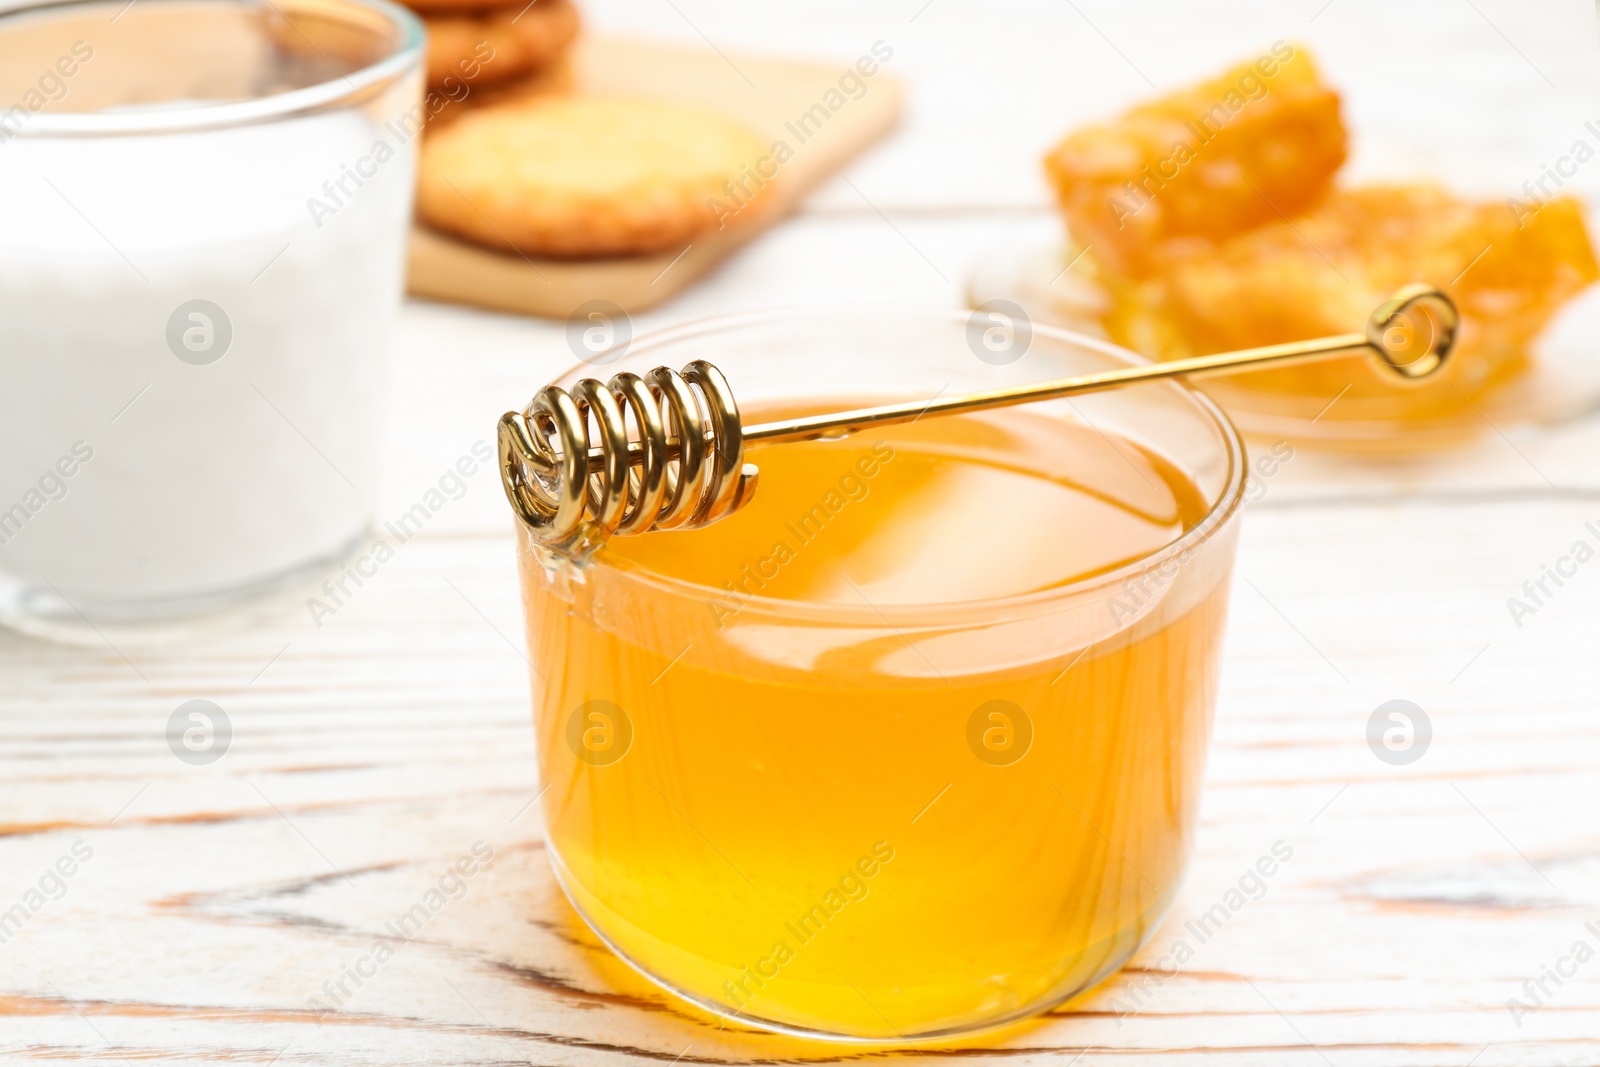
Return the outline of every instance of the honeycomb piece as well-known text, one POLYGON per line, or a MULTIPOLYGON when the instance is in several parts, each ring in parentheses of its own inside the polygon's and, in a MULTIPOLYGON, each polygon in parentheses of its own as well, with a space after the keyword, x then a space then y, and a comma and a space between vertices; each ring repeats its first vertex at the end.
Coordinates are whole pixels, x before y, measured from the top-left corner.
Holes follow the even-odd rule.
POLYGON ((1564 302, 1600 276, 1578 202, 1568 198, 1551 201, 1519 222, 1504 204, 1466 202, 1433 185, 1378 186, 1336 191, 1304 215, 1266 224, 1214 245, 1165 248, 1157 277, 1115 285, 1117 298, 1106 329, 1119 342, 1163 359, 1360 331, 1373 308, 1406 283, 1436 284, 1455 300, 1463 317, 1457 347, 1444 371, 1418 385, 1404 388, 1367 357, 1354 357, 1235 376, 1233 386, 1330 400, 1340 394, 1344 411, 1374 418, 1404 418, 1455 411, 1526 366, 1526 348, 1564 302))
POLYGON ((1305 48, 1278 43, 1266 54, 1215 79, 1134 108, 1110 124, 1090 126, 1072 133, 1045 159, 1045 167, 1075 240, 1091 246, 1100 263, 1113 274, 1134 278, 1150 273, 1154 249, 1173 238, 1221 238, 1307 208, 1327 190, 1347 151, 1338 94, 1320 83, 1314 63, 1305 48))

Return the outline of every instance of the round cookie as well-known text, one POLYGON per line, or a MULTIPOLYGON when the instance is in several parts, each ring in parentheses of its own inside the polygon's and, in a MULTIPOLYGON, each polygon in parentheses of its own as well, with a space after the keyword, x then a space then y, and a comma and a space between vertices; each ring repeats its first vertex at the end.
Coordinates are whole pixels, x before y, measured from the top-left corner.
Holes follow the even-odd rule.
POLYGON ((525 7, 506 7, 485 11, 424 17, 428 38, 426 68, 429 85, 440 86, 450 77, 474 87, 505 83, 543 68, 558 58, 577 34, 580 25, 577 10, 569 0, 537 0, 525 7))
POLYGON ((572 96, 473 111, 428 137, 422 148, 418 193, 418 212, 429 225, 483 245, 534 255, 571 258, 648 253, 681 247, 699 234, 755 212, 770 193, 778 162, 753 132, 725 115, 687 104, 628 97, 572 96))

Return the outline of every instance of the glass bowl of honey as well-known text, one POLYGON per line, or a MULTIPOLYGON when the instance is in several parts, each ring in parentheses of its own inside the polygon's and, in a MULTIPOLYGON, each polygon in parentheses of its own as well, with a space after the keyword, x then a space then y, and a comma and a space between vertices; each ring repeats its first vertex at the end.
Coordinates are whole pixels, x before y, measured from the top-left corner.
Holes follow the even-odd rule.
MULTIPOLYGON (((1242 441, 1219 407, 1191 385, 1166 381, 999 411, 941 416, 831 439, 751 446, 744 457, 761 469, 751 502, 713 526, 614 537, 573 550, 550 549, 522 528, 519 543, 544 819, 551 862, 574 907, 612 949, 655 982, 708 1010, 749 1024, 804 1036, 892 1043, 940 1038, 1015 1021, 1060 1002, 1111 974, 1152 933, 1176 892, 1194 836, 1246 470, 1242 441)), ((731 382, 745 423, 1108 370, 1145 361, 1106 342, 1044 326, 997 338, 986 321, 952 309, 871 306, 783 310, 725 317, 666 331, 594 360, 610 372, 709 360, 731 382)), ((556 383, 568 387, 597 371, 583 365, 556 383)))

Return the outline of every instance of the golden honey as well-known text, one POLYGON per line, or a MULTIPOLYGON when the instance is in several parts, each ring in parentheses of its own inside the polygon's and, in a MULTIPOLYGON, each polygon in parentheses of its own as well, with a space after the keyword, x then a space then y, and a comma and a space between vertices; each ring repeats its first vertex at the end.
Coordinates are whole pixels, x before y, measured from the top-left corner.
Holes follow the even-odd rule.
POLYGON ((573 902, 613 948, 652 977, 705 1006, 774 1028, 888 1041, 953 1032, 1025 1015, 1088 985, 1123 962, 1170 902, 1192 835, 1215 688, 1233 530, 1178 468, 1151 450, 1091 426, 1019 409, 931 420, 839 441, 754 447, 746 458, 762 467, 760 490, 745 510, 707 529, 614 539, 593 558, 576 562, 522 539, 521 553, 545 819, 553 863, 573 902), (1205 520, 1224 532, 1173 544, 1205 520))

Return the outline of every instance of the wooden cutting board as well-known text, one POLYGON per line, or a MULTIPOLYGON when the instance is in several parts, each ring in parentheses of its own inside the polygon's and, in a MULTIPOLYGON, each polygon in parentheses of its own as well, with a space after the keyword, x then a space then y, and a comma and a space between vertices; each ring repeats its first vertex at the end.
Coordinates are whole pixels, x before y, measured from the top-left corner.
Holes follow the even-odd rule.
POLYGON ((580 40, 571 58, 573 91, 647 95, 704 104, 737 116, 771 142, 783 141, 794 153, 779 169, 765 210, 708 233, 687 247, 653 255, 576 261, 529 258, 482 248, 416 224, 409 251, 408 288, 415 295, 528 314, 564 319, 587 300, 606 299, 631 312, 643 311, 681 291, 790 210, 806 192, 883 136, 896 123, 903 95, 900 84, 880 64, 872 76, 858 79, 867 87, 856 99, 838 91, 841 77, 853 68, 845 62, 796 61, 597 36, 580 40))

